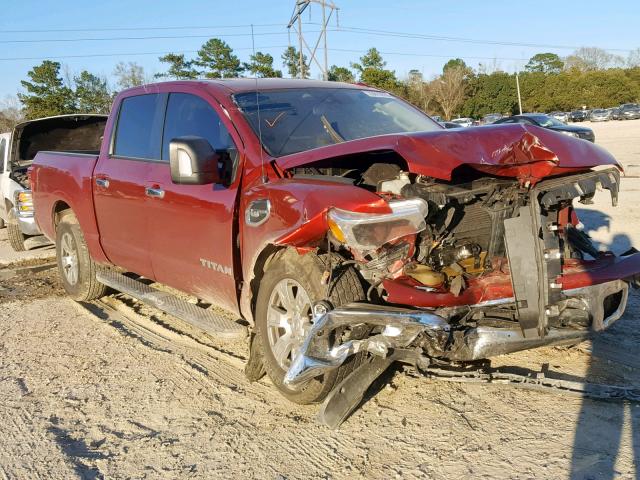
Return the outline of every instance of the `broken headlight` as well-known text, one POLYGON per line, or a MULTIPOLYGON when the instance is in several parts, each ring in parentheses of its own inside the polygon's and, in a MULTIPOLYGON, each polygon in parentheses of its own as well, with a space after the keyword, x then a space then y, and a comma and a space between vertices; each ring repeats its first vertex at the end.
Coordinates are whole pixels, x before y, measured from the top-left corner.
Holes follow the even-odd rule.
POLYGON ((333 208, 328 213, 328 225, 336 240, 363 253, 375 251, 385 244, 399 238, 421 232, 426 228, 425 218, 428 212, 427 203, 421 199, 416 198, 389 202, 392 213, 379 214, 360 213, 333 208))

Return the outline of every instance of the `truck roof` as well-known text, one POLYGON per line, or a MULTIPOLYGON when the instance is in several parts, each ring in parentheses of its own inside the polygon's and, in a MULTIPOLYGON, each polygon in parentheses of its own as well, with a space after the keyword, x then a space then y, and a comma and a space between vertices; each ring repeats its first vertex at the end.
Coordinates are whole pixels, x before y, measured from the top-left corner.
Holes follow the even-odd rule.
POLYGON ((361 84, 354 84, 339 82, 330 82, 317 80, 303 79, 269 78, 229 78, 227 79, 211 79, 179 80, 150 84, 132 88, 124 91, 127 92, 134 90, 146 90, 154 85, 182 84, 187 83, 194 84, 200 84, 219 91, 232 94, 255 91, 256 89, 261 91, 302 88, 335 88, 366 89, 373 90, 376 88, 361 84))

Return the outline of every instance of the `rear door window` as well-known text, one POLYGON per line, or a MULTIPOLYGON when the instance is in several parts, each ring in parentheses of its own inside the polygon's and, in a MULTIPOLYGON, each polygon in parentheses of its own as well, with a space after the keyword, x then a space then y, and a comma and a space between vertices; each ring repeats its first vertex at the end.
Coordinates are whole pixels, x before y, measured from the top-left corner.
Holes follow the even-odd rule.
POLYGON ((161 159, 161 147, 162 125, 166 95, 160 94, 146 94, 126 98, 121 102, 113 149, 113 156, 157 160, 161 159))

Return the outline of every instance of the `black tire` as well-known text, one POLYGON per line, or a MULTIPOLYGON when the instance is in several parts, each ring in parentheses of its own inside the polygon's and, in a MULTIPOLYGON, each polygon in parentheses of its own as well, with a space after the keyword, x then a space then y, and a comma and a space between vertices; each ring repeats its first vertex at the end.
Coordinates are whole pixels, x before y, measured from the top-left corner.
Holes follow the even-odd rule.
POLYGON ((64 289, 70 297, 77 301, 90 301, 106 295, 107 287, 95 279, 98 266, 91 258, 81 229, 75 216, 70 212, 65 212, 57 225, 56 234, 56 255, 60 279, 64 289), (75 276, 70 272, 75 269, 75 276), (73 260, 75 254, 75 264, 73 260))
POLYGON ((21 252, 26 250, 25 241, 27 237, 20 229, 17 223, 8 222, 7 225, 7 234, 9 242, 14 251, 21 252))
MULTIPOLYGON (((256 339, 259 343, 265 371, 278 390, 290 401, 300 404, 320 403, 330 392, 339 383, 361 363, 365 355, 361 353, 351 357, 340 367, 328 373, 313 379, 294 390, 284 385, 283 380, 286 372, 278 362, 270 346, 267 322, 267 312, 273 291, 281 281, 290 279, 295 281, 305 289, 312 304, 326 298, 327 286, 320 283, 325 269, 325 262, 329 260, 327 255, 318 256, 312 253, 301 255, 291 248, 283 251, 271 261, 260 283, 256 306, 256 339)), ((357 273, 353 267, 346 267, 334 272, 331 291, 328 299, 334 307, 365 299, 365 293, 357 273)))
POLYGON ((5 228, 6 224, 3 218, 0 217, 0 229, 1 229, 5 228))

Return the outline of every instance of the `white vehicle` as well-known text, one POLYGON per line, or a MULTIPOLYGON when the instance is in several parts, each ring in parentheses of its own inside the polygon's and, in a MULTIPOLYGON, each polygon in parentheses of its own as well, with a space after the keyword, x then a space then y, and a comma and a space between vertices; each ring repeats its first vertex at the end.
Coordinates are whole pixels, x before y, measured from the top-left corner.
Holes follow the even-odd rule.
POLYGON ((464 117, 466 118, 457 118, 450 121, 463 127, 469 127, 473 126, 474 122, 473 118, 468 118, 464 117))
POLYGON ((28 176, 28 169, 38 151, 50 150, 83 153, 98 152, 108 116, 93 114, 71 114, 26 121, 17 125, 12 132, 0 134, 0 228, 7 227, 9 243, 16 252, 25 250, 24 242, 29 236, 40 235, 39 229, 35 222, 33 206, 28 176))

